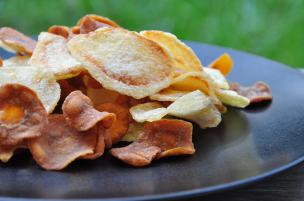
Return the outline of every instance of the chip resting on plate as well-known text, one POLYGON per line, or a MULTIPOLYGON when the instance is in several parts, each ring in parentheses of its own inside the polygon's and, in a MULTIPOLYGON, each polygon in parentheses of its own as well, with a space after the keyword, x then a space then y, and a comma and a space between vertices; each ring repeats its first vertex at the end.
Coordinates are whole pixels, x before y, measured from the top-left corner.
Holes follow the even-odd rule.
POLYGON ((34 50, 36 45, 36 41, 21 33, 14 29, 7 27, 3 27, 1 28, 0 29, 0 46, 8 51, 13 52, 15 52, 19 54, 27 54, 31 55, 34 50))
POLYGON ((173 72, 172 62, 171 58, 163 48, 155 42, 151 41, 136 33, 119 28, 102 28, 88 34, 83 34, 73 37, 68 43, 68 48, 72 55, 83 64, 83 65, 96 80, 101 83, 104 88, 137 98, 142 98, 153 94, 169 86, 173 72))
POLYGON ((27 87, 19 84, 7 84, 0 87, 0 145, 9 145, 7 146, 15 145, 23 141, 23 140, 40 136, 40 131, 43 129, 47 122, 47 113, 36 93, 27 87))
POLYGON ((70 78, 78 75, 84 69, 80 66, 82 65, 72 57, 69 52, 66 45, 67 43, 67 39, 61 36, 46 32, 42 32, 39 36, 37 45, 29 62, 33 66, 40 68, 44 68, 48 69, 53 72, 57 80, 70 78))
POLYGON ((236 107, 243 108, 249 105, 250 101, 249 99, 243 96, 239 95, 236 91, 230 90, 226 90, 218 89, 216 92, 217 96, 220 100, 222 102, 227 105, 233 106, 236 107))
POLYGON ((43 105, 48 113, 51 113, 54 109, 58 102, 60 97, 60 87, 55 78, 53 74, 47 70, 33 67, 26 66, 20 67, 13 67, 0 67, 0 86, 10 83, 15 83, 27 86, 31 89, 36 92, 43 105))
POLYGON ((59 114, 49 115, 47 126, 43 130, 40 137, 35 138, 28 140, 28 146, 36 162, 43 168, 49 170, 60 170, 64 168, 68 165, 73 161, 80 157, 93 153, 95 148, 97 138, 97 134, 95 129, 89 130, 85 132, 80 132, 75 129, 71 127, 67 124, 63 115, 59 114))

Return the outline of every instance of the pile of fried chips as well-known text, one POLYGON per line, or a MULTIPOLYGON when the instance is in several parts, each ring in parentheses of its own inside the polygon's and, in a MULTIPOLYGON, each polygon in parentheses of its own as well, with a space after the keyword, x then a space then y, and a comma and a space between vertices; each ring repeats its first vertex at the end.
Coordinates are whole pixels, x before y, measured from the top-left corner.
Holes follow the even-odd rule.
POLYGON ((227 109, 223 104, 243 108, 249 104, 250 100, 231 89, 225 77, 232 70, 233 62, 228 54, 223 54, 208 66, 203 66, 193 50, 172 34, 160 31, 146 31, 136 32, 127 30, 108 18, 95 15, 86 15, 73 27, 57 25, 50 27, 47 32, 40 32, 38 42, 13 29, 4 27, 0 29, 0 46, 7 50, 15 52, 16 56, 4 60, 0 59, 0 120, 0 160, 7 163, 17 148, 29 149, 35 161, 43 168, 49 170, 61 170, 77 159, 88 160, 95 159, 103 155, 105 149, 110 149, 111 155, 133 166, 144 166, 159 158, 177 155, 190 155, 195 153, 192 137, 192 121, 204 129, 218 126, 221 121, 221 116, 227 109), (133 142, 126 147, 110 148, 121 141, 133 142), (176 117, 183 120, 178 120, 171 117, 176 117))

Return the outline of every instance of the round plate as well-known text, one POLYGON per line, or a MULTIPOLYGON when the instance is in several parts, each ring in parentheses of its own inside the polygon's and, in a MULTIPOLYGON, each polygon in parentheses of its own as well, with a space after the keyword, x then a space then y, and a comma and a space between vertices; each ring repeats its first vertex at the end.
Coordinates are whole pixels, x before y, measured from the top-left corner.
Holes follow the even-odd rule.
POLYGON ((217 128, 202 130, 195 126, 193 136, 196 152, 195 156, 186 156, 163 159, 154 162, 151 166, 143 168, 134 168, 120 162, 107 153, 99 159, 94 161, 76 161, 63 171, 44 171, 36 165, 29 153, 19 153, 7 164, 0 164, 0 198, 39 198, 43 199, 54 198, 86 199, 90 198, 122 200, 138 200, 173 199, 201 195, 238 186, 256 181, 284 170, 304 160, 304 94, 302 89, 304 85, 304 76, 299 72, 279 63, 249 54, 225 48, 188 42, 205 65, 223 53, 228 52, 235 61, 235 66, 228 78, 232 81, 237 81, 244 85, 250 85, 259 80, 264 81, 270 85, 273 93, 273 101, 269 104, 265 104, 243 110, 229 108, 227 113, 223 115, 223 121, 217 128))

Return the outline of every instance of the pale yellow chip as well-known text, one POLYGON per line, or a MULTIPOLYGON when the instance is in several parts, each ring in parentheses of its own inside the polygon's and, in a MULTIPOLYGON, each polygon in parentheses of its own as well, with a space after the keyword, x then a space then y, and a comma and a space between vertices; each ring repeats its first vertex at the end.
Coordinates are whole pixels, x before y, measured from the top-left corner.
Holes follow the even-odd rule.
POLYGON ((45 32, 41 32, 39 36, 37 45, 29 62, 31 66, 34 66, 38 68, 46 68, 53 72, 57 80, 70 78, 78 75, 83 69, 81 66, 81 64, 72 57, 69 52, 66 45, 67 39, 61 36, 45 32))
POLYGON ((220 89, 216 90, 217 97, 218 97, 220 101, 227 105, 229 105, 235 107, 244 108, 250 104, 250 100, 247 98, 238 94, 236 91, 230 90, 225 90, 220 89))
POLYGON ((30 56, 14 56, 4 60, 3 62, 3 66, 29 66, 29 62, 30 56))
POLYGON ((200 91, 198 90, 197 90, 195 91, 187 94, 183 96, 170 105, 167 109, 170 115, 185 119, 192 121, 196 123, 202 128, 212 127, 216 127, 221 121, 221 114, 218 110, 214 105, 209 97, 208 97, 200 91))
POLYGON ((53 74, 47 70, 28 66, 20 67, 22 66, 15 67, 4 67, 0 68, 0 86, 6 84, 20 84, 26 86, 36 92, 47 112, 50 113, 53 111, 59 100, 60 96, 60 87, 55 78, 53 74))
POLYGON ((139 33, 149 39, 158 43, 167 49, 172 55, 174 62, 174 67, 178 69, 181 69, 187 71, 197 71, 201 72, 202 70, 202 65, 196 54, 192 51, 193 50, 181 41, 174 35, 170 33, 159 31, 153 30, 149 30, 151 31, 142 31, 139 33))
POLYGON ((184 95, 185 95, 190 92, 188 91, 182 91, 173 89, 169 87, 157 93, 150 96, 151 101, 152 100, 161 101, 168 101, 172 102, 176 101, 176 100, 184 95))
POLYGON ((81 34, 74 37, 68 42, 68 48, 72 55, 83 64, 93 78, 102 84, 104 88, 115 91, 139 99, 153 94, 169 86, 174 72, 173 71, 172 59, 168 53, 158 44, 134 32, 119 28, 115 28, 101 28, 93 32, 86 34, 81 34))
POLYGON ((132 122, 129 126, 128 130, 126 134, 122 139, 121 141, 133 142, 133 141, 137 140, 137 139, 140 133, 141 134, 144 130, 144 123, 142 123, 132 122))
POLYGON ((210 68, 204 68, 204 72, 210 76, 211 80, 212 80, 214 85, 216 88, 225 89, 229 89, 229 85, 225 77, 219 70, 210 68))
POLYGON ((136 122, 140 122, 141 123, 146 121, 150 122, 162 119, 164 116, 168 114, 168 113, 167 109, 163 107, 160 103, 156 102, 151 102, 147 103, 141 104, 131 107, 130 109, 130 112, 132 116, 132 117, 136 122))

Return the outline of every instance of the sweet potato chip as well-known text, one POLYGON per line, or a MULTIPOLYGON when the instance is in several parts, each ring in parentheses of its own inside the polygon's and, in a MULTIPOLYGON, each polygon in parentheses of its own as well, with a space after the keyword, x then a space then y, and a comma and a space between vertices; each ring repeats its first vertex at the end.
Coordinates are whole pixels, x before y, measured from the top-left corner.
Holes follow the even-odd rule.
POLYGON ((141 104, 134 106, 130 108, 130 112, 134 120, 141 123, 146 121, 150 122, 154 121, 159 120, 168 114, 168 113, 167 109, 163 107, 160 103, 156 102, 149 102, 147 103, 141 104))
POLYGON ((233 61, 229 54, 225 53, 219 57, 210 64, 208 66, 215 69, 219 70, 224 76, 227 76, 229 74, 233 67, 233 61))
POLYGON ((91 20, 97 23, 97 22, 101 24, 107 25, 113 27, 120 27, 117 23, 113 21, 108 18, 105 17, 92 14, 89 14, 84 16, 77 22, 77 26, 82 26, 87 22, 85 21, 89 19, 91 20))
POLYGON ((4 67, 9 66, 16 66, 14 67, 23 66, 29 66, 29 62, 30 56, 15 56, 8 58, 3 61, 3 65, 4 67))
POLYGON ((62 106, 62 108, 63 114, 67 122, 70 126, 75 128, 79 131, 84 131, 88 130, 93 127, 99 122, 101 122, 104 127, 109 128, 115 120, 116 119, 116 115, 112 113, 104 112, 100 112, 93 107, 93 104, 91 100, 80 91, 74 91, 68 95, 65 100, 62 106))
POLYGON ((0 141, 1 145, 15 145, 19 143, 25 139, 27 139, 39 136, 41 131, 44 127, 47 122, 47 113, 44 108, 36 93, 30 89, 24 86, 17 84, 7 84, 0 87, 0 141))
POLYGON ((49 170, 60 170, 64 168, 77 158, 93 153, 95 148, 97 138, 95 132, 91 132, 91 130, 84 132, 80 132, 75 129, 71 127, 67 124, 63 115, 58 114, 56 115, 50 115, 48 119, 48 124, 43 130, 40 137, 35 138, 28 140, 28 145, 33 157, 38 164, 43 168, 49 170))
POLYGON ((235 91, 240 95, 249 99, 250 100, 250 104, 257 103, 265 101, 271 101, 272 99, 272 94, 270 88, 265 82, 259 81, 253 85, 248 87, 244 87, 240 85, 237 83, 230 84, 230 88, 235 91))
POLYGON ((36 45, 36 41, 28 37, 14 29, 7 27, 4 27, 0 28, 0 47, 1 47, 7 50, 7 51, 14 52, 21 54, 27 54, 31 55, 34 50, 36 45))
POLYGON ((153 30, 149 31, 141 31, 140 34, 151 40, 156 42, 163 46, 172 54, 174 62, 173 65, 175 68, 180 69, 187 71, 196 71, 201 72, 202 70, 202 65, 200 61, 190 47, 189 47, 181 41, 174 35, 170 33, 160 31, 156 31, 153 30))
POLYGON ((217 95, 221 102, 225 103, 224 104, 236 107, 243 108, 249 105, 250 101, 249 99, 243 96, 239 95, 236 91, 230 90, 226 90, 218 89, 216 92, 217 95))
POLYGON ((147 123, 144 128, 144 132, 140 134, 137 140, 129 145, 125 147, 119 148, 114 148, 109 151, 115 157, 123 161, 124 162, 134 166, 144 166, 150 164, 154 158, 159 158, 177 155, 194 154, 195 150, 192 141, 192 124, 181 120, 170 120, 166 119, 168 120, 163 120, 147 123))
POLYGON ((92 130, 92 132, 97 132, 97 138, 95 147, 93 153, 87 154, 79 158, 84 159, 86 159, 93 160, 98 158, 103 155, 105 147, 105 131, 106 129, 102 126, 97 126, 91 129, 95 129, 97 131, 92 130))
POLYGON ((114 103, 118 97, 119 95, 120 94, 114 91, 108 90, 104 88, 98 88, 100 89, 92 88, 88 87, 86 91, 87 95, 92 101, 94 105, 99 105, 103 103, 107 103, 110 102, 114 103))
POLYGON ((166 87, 170 84, 173 73, 172 61, 171 58, 163 48, 156 43, 145 38, 137 33, 118 28, 102 28, 88 34, 81 34, 74 37, 68 42, 68 48, 73 56, 82 63, 84 67, 88 70, 91 76, 101 83, 104 88, 118 92, 139 99, 153 94, 166 87))
POLYGON ((45 68, 49 70, 54 73, 55 77, 59 80, 61 79, 65 79, 77 76, 83 69, 78 61, 77 61, 70 55, 66 45, 67 41, 64 37, 50 33, 45 32, 41 32, 39 36, 37 45, 29 62, 29 64, 38 68, 45 68))
POLYGON ((15 151, 20 148, 26 148, 26 147, 22 141, 21 143, 20 143, 13 145, 1 145, 0 143, 0 161, 4 163, 8 162, 12 157, 13 156, 15 151))
POLYGON ((70 31, 69 27, 65 26, 58 25, 54 25, 48 28, 48 32, 53 34, 61 36, 67 39, 69 38, 71 34, 70 31))
POLYGON ((130 114, 128 110, 128 108, 126 108, 118 104, 114 103, 105 103, 101 104, 96 107, 99 111, 103 112, 107 112, 112 113, 116 115, 116 118, 113 123, 109 128, 105 130, 106 134, 104 135, 107 135, 111 137, 111 144, 114 144, 120 141, 126 134, 129 126, 130 120, 130 114))
POLYGON ((48 113, 51 113, 54 109, 58 102, 60 97, 60 87, 52 73, 44 69, 40 69, 33 67, 26 66, 22 67, 4 67, 0 68, 0 86, 10 83, 16 83, 27 86, 31 89, 36 92, 43 105, 48 113))

